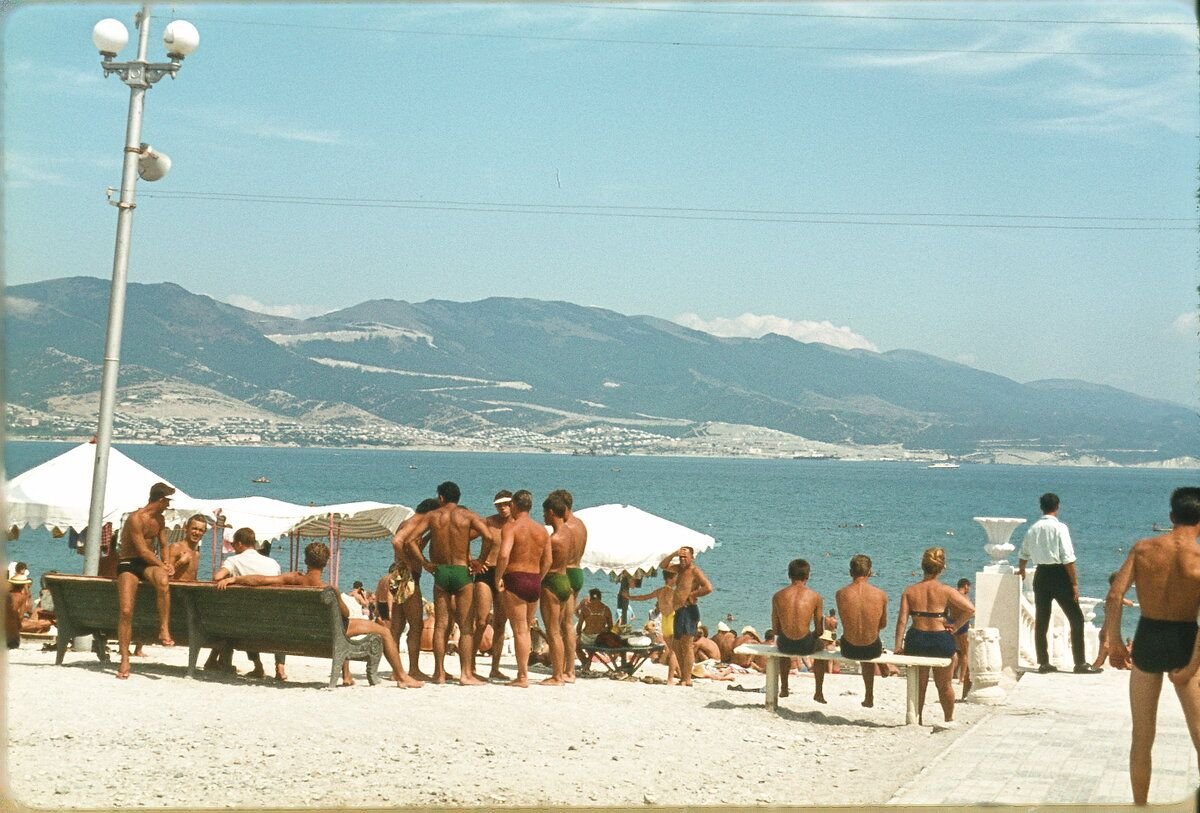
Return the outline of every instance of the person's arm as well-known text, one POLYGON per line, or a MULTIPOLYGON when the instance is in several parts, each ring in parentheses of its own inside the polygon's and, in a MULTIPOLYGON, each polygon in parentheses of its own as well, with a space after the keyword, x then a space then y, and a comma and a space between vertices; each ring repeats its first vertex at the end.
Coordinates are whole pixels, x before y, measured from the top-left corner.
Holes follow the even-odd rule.
POLYGON ((883 598, 881 611, 878 628, 881 633, 886 628, 887 624, 887 608, 888 598, 886 593, 884 593, 883 598))
POLYGON ((667 555, 661 562, 659 566, 660 569, 669 569, 669 566, 672 560, 678 557, 682 551, 682 548, 667 555))
MULTIPOLYGON (((1126 668, 1129 664, 1129 653, 1121 634, 1121 622, 1123 607, 1123 598, 1135 578, 1134 559, 1138 545, 1135 544, 1113 580, 1105 602, 1105 623, 1109 645, 1109 663, 1116 668, 1126 668)), ((1200 665, 1193 654, 1192 662, 1184 670, 1190 669, 1194 675, 1195 669, 1192 664, 1200 665)))
POLYGON ((480 554, 475 563, 475 570, 482 573, 483 565, 492 547, 498 539, 499 535, 498 530, 488 525, 485 520, 476 514, 472 514, 471 525, 472 534, 480 536, 481 540, 480 554))
POLYGON ((626 594, 626 598, 633 601, 643 601, 658 597, 659 593, 663 588, 660 587, 649 593, 637 595, 629 593, 626 594))
MULTIPOLYGON (((825 614, 823 610, 823 599, 819 597, 813 612, 812 622, 814 633, 819 637, 823 634, 825 626, 825 614)), ((778 628, 775 634, 779 634, 778 628)))
POLYGON ((909 613, 907 590, 902 595, 899 608, 896 628, 895 633, 895 645, 893 651, 897 654, 902 654, 903 650, 903 642, 905 629, 907 625, 909 613))
POLYGON ((418 543, 421 535, 428 527, 428 514, 415 514, 402 523, 392 538, 392 544, 394 552, 394 561, 398 563, 405 563, 404 555, 408 556, 410 561, 420 561, 422 569, 425 563, 423 554, 418 543))
POLYGON ((551 539, 549 535, 547 535, 542 552, 539 564, 539 579, 544 579, 549 572, 552 565, 553 559, 551 539))
POLYGON ((230 572, 226 567, 222 566, 217 572, 213 574, 212 581, 217 582, 230 578, 232 574, 230 572))
POLYGON ((496 588, 498 592, 503 592, 505 588, 503 580, 508 564, 515 538, 515 531, 512 524, 506 524, 501 531, 501 541, 497 559, 495 579, 496 588))
POLYGON ((1074 562, 1066 563, 1064 567, 1071 583, 1073 599, 1078 602, 1080 597, 1076 567, 1074 562))
POLYGON ((771 615, 771 626, 775 631, 777 636, 782 634, 782 628, 780 616, 778 609, 778 600, 777 596, 772 596, 771 615))
POLYGON ((694 588, 689 595, 688 600, 688 604, 694 604, 699 598, 707 595, 713 593, 713 588, 710 581, 701 569, 693 565, 693 570, 695 575, 694 588))
POLYGON ((302 574, 295 572, 291 572, 278 575, 270 576, 251 574, 231 577, 220 581, 216 584, 217 589, 225 589, 231 585, 235 585, 251 587, 264 586, 302 586, 307 584, 302 574))
POLYGON ((1032 532, 1032 527, 1024 534, 1018 555, 1018 574, 1020 579, 1024 580, 1026 573, 1026 564, 1031 558, 1029 547, 1030 539, 1032 532))
POLYGON ((946 623, 947 629, 953 632, 962 627, 975 613, 974 605, 961 593, 956 589, 946 586, 947 593, 950 610, 946 623))

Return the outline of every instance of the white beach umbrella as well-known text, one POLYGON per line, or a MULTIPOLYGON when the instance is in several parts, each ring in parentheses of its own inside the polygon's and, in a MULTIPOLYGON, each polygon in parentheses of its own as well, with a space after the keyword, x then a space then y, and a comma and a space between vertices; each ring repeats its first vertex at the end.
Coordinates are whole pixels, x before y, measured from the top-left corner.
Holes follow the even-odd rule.
MULTIPOLYGON (((6 522, 10 526, 83 530, 88 524, 96 446, 84 443, 6 482, 4 492, 6 522)), ((113 446, 109 454, 102 521, 118 526, 126 515, 146 505, 151 487, 156 483, 169 481, 134 461, 113 446)), ((208 513, 204 504, 177 489, 170 508, 164 513, 168 526, 180 525, 195 513, 208 513)))
POLYGON ((581 565, 589 570, 604 572, 614 576, 626 574, 637 578, 658 567, 664 557, 684 546, 691 546, 697 554, 715 546, 714 538, 630 505, 608 504, 575 511, 576 516, 584 522, 588 531, 588 540, 581 565))

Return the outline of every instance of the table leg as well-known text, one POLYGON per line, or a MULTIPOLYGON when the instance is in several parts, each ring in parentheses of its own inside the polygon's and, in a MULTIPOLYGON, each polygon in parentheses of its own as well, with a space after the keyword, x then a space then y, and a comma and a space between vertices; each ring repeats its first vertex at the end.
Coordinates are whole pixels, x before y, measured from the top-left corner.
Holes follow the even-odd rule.
POLYGON ((906 672, 907 692, 906 725, 918 724, 918 710, 917 705, 919 689, 918 680, 919 668, 912 666, 906 666, 906 672))
POLYGON ((767 657, 766 676, 766 697, 765 704, 767 709, 773 711, 777 710, 778 702, 778 686, 779 664, 780 659, 775 657, 767 657))

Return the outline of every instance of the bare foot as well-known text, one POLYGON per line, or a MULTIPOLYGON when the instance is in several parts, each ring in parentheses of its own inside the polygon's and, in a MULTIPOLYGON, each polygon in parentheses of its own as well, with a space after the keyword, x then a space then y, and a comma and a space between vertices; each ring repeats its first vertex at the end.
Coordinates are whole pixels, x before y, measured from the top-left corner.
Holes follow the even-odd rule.
POLYGON ((343 687, 346 687, 355 685, 355 680, 351 677, 344 677, 341 681, 339 685, 343 687))
POLYGON ((779 694, 780 697, 788 697, 790 693, 788 689, 782 689, 779 694))
POLYGON ((538 682, 538 686, 560 686, 564 685, 564 681, 556 677, 551 677, 538 682))
POLYGON ((474 675, 460 675, 459 681, 460 685, 468 686, 485 685, 487 682, 474 675))
POLYGON ((568 683, 572 683, 576 682, 576 678, 575 674, 571 673, 572 674, 566 674, 563 678, 564 682, 568 683))
POLYGON ((408 675, 401 675, 396 678, 397 686, 400 688, 407 688, 409 689, 422 688, 423 684, 421 681, 415 679, 408 675))
POLYGON ((277 664, 275 671, 275 679, 280 682, 285 682, 287 678, 286 672, 284 666, 281 664, 277 664))
POLYGON ((446 680, 446 672, 436 672, 428 681, 436 684, 441 685, 445 684, 446 680))
POLYGON ((165 647, 174 647, 175 643, 168 630, 161 630, 158 639, 159 644, 165 647))
POLYGON ((147 657, 143 650, 142 645, 138 645, 132 654, 133 657, 147 657))
POLYGON ((690 679, 685 681, 681 680, 678 685, 683 686, 690 687, 693 685, 690 679))
POLYGON ((822 704, 826 704, 827 702, 822 693, 814 694, 814 701, 822 704))
POLYGON ((509 677, 505 674, 498 668, 493 668, 489 674, 489 679, 502 680, 509 680, 509 677))
POLYGON ((117 678, 123 680, 128 679, 130 672, 130 665, 128 659, 123 658, 120 663, 116 675, 117 678))
POLYGON ((514 678, 504 685, 511 687, 528 688, 530 684, 526 678, 514 678))
POLYGON ((867 708, 873 708, 873 699, 866 699, 861 703, 862 707, 867 708))
POLYGON ((967 679, 963 684, 962 700, 966 699, 971 688, 973 684, 971 680, 967 679))
POLYGON ((262 666, 260 665, 254 668, 251 672, 247 673, 246 677, 260 679, 265 677, 265 672, 262 666))
POLYGON ((429 682, 433 679, 418 669, 410 669, 408 673, 410 677, 416 680, 425 682, 429 682))

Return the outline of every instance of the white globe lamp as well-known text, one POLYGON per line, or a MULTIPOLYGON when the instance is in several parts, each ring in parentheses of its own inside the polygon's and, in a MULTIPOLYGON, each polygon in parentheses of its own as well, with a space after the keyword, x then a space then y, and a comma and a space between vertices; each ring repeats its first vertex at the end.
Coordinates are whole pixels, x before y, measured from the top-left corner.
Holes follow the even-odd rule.
POLYGON ((193 24, 184 20, 175 20, 168 24, 163 35, 163 39, 167 54, 172 59, 182 59, 195 51, 198 47, 200 40, 199 32, 193 24))
POLYGON ((127 28, 118 20, 111 18, 101 20, 95 24, 92 34, 92 41, 99 52, 104 56, 110 58, 116 56, 125 46, 128 42, 129 36, 127 28))

